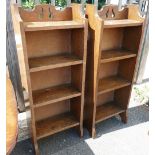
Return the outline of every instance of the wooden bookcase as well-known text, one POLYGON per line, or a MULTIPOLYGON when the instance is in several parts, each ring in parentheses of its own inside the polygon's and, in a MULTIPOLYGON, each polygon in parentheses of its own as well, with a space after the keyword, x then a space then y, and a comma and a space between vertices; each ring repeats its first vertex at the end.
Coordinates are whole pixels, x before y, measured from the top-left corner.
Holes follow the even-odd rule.
POLYGON ((42 138, 73 127, 77 128, 81 136, 83 136, 83 119, 84 97, 85 77, 87 42, 88 23, 81 11, 83 7, 79 4, 74 4, 70 7, 68 7, 61 11, 54 8, 56 7, 49 5, 37 5, 33 11, 28 11, 16 5, 12 5, 12 14, 15 33, 16 34, 20 35, 22 42, 22 52, 18 53, 18 57, 21 61, 20 68, 25 73, 27 82, 30 104, 32 121, 32 130, 33 138, 36 154, 39 154, 37 141, 42 138))
POLYGON ((119 114, 122 120, 125 124, 127 121, 127 110, 131 92, 137 60, 142 33, 143 23, 144 19, 139 16, 138 7, 135 5, 130 5, 126 6, 122 11, 118 11, 118 6, 112 5, 108 5, 104 6, 101 10, 97 11, 96 6, 89 4, 86 7, 86 14, 88 18, 89 24, 88 50, 87 59, 86 79, 85 104, 85 124, 89 130, 90 134, 95 138, 96 132, 95 125, 100 122, 111 117, 119 114))

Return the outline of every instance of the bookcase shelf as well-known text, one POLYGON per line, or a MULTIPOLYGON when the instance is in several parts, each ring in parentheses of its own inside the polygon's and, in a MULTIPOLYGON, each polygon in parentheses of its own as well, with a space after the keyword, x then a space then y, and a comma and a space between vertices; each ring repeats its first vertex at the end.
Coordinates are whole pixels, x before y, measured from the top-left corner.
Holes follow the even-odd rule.
POLYGON ((57 68, 61 67, 75 65, 84 63, 83 62, 83 60, 82 60, 76 56, 72 54, 60 54, 62 55, 47 56, 36 58, 30 58, 29 61, 30 72, 34 72, 44 70, 57 68))
POLYGON ((125 111, 126 110, 122 108, 117 104, 113 101, 111 102, 105 103, 102 105, 97 107, 96 112, 96 118, 95 122, 98 123, 109 118, 125 111))
POLYGON ((66 114, 62 114, 54 117, 48 118, 47 119, 36 122, 36 127, 37 137, 38 141, 40 139, 48 136, 59 132, 65 130, 79 125, 80 124, 74 116, 73 114, 69 113, 64 113, 66 114))
POLYGON ((101 56, 101 63, 105 63, 109 62, 116 61, 129 58, 134 57, 136 57, 136 53, 126 50, 121 49, 119 50, 108 50, 102 51, 101 56))
POLYGON ((109 77, 103 78, 99 80, 98 93, 98 95, 114 90, 130 85, 131 83, 125 79, 121 77, 116 76, 113 76, 109 77))
POLYGON ((133 83, 138 54, 140 53, 139 47, 141 39, 143 23, 144 19, 139 16, 138 7, 135 5, 128 5, 120 11, 116 5, 107 5, 103 6, 101 10, 97 10, 96 6, 91 4, 86 4, 86 13, 88 18, 89 24, 88 52, 87 61, 87 66, 85 98, 85 119, 84 123, 89 131, 93 139, 96 135, 95 125, 99 122, 119 114, 121 118, 122 122, 127 123, 127 112, 131 91, 133 83))
POLYGON ((33 91, 33 99, 34 107, 38 107, 47 105, 53 103, 61 101, 72 98, 77 97, 81 95, 81 93, 70 85, 68 84, 65 85, 57 86, 49 88, 48 88, 41 90, 33 91))
POLYGON ((63 29, 67 29, 80 28, 84 28, 84 22, 78 21, 57 21, 53 22, 49 21, 51 22, 24 22, 24 30, 27 31, 33 31, 48 30, 63 29))
POLYGON ((87 38, 88 24, 87 20, 81 12, 82 8, 82 4, 73 4, 69 7, 67 7, 63 10, 56 10, 55 6, 49 5, 36 5, 32 11, 28 11, 14 3, 11 8, 15 33, 20 34, 22 44, 21 51, 17 54, 20 61, 20 71, 24 74, 21 77, 23 87, 25 88, 29 95, 30 107, 32 117, 32 133, 35 150, 37 155, 39 154, 38 141, 40 139, 64 130, 75 127, 77 128, 81 138, 83 135, 83 119, 85 78, 85 76, 87 49, 87 38))
POLYGON ((139 26, 140 26, 144 23, 142 22, 137 20, 129 19, 123 19, 121 20, 105 20, 104 23, 104 28, 109 28, 124 27, 139 26))

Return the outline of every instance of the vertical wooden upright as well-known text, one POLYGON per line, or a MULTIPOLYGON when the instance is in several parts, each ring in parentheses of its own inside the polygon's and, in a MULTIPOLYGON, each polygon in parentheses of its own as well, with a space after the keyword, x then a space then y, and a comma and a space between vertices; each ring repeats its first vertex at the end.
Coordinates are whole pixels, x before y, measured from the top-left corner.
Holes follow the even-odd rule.
POLYGON ((32 122, 32 128, 33 140, 36 152, 36 154, 39 154, 37 141, 42 138, 73 127, 77 128, 81 136, 83 136, 83 115, 84 99, 85 77, 87 42, 87 33, 88 25, 87 20, 82 13, 82 6, 79 4, 72 4, 71 7, 68 7, 61 11, 55 9, 55 6, 49 5, 37 5, 34 10, 28 11, 16 5, 12 5, 12 13, 15 32, 19 34, 22 40, 22 49, 18 56, 21 61, 20 68, 25 74, 27 87, 29 94, 32 122))
POLYGON ((134 5, 130 5, 126 6, 123 10, 119 11, 118 6, 114 5, 105 5, 102 9, 98 11, 95 5, 87 4, 86 9, 86 14, 88 18, 89 24, 88 50, 87 61, 86 81, 85 102, 85 124, 89 130, 92 137, 95 137, 96 131, 95 127, 97 123, 116 115, 119 114, 123 122, 126 123, 127 121, 127 110, 130 97, 134 74, 137 61, 138 54, 140 53, 139 48, 140 42, 141 40, 143 23, 144 19, 139 16, 138 6, 134 5))

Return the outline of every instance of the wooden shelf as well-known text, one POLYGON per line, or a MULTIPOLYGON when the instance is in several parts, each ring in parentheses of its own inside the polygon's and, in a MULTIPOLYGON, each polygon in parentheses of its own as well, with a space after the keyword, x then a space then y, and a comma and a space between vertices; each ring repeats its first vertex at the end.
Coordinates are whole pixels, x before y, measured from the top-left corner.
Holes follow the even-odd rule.
POLYGON ((108 28, 121 27, 125 27, 136 26, 140 26, 144 23, 142 22, 137 20, 129 19, 123 19, 121 20, 105 20, 104 23, 104 28, 108 28))
POLYGON ((130 82, 120 77, 116 76, 110 76, 112 77, 107 77, 100 80, 99 80, 98 95, 114 90, 127 86, 131 84, 130 82))
POLYGON ((109 50, 107 51, 102 51, 101 58, 101 63, 105 63, 115 61, 129 58, 134 57, 137 55, 133 52, 126 50, 109 50))
POLYGON ((75 55, 67 54, 61 54, 63 55, 48 56, 36 58, 33 58, 29 59, 29 62, 30 72, 34 72, 44 70, 56 68, 60 67, 64 67, 73 65, 82 64, 83 62, 83 60, 82 60, 76 56, 75 55))
POLYGON ((96 123, 100 122, 109 118, 125 111, 125 110, 120 107, 114 102, 108 102, 110 103, 106 103, 102 105, 97 107, 96 112, 96 120, 95 118, 96 122, 95 120, 96 123))
POLYGON ((84 23, 79 21, 54 21, 54 22, 49 21, 47 22, 24 22, 24 30, 27 31, 36 31, 45 30, 60 29, 67 29, 80 28, 84 28, 84 23))
POLYGON ((61 101, 72 98, 76 97, 81 95, 81 93, 70 85, 68 84, 64 84, 66 85, 62 85, 49 88, 41 90, 33 91, 33 101, 34 107, 39 107, 53 103, 61 101))
POLYGON ((42 120, 38 122, 36 122, 36 129, 37 139, 41 139, 42 138, 59 132, 65 130, 79 125, 79 123, 74 116, 70 113, 66 113, 64 114, 63 114, 53 117, 43 120, 42 120))

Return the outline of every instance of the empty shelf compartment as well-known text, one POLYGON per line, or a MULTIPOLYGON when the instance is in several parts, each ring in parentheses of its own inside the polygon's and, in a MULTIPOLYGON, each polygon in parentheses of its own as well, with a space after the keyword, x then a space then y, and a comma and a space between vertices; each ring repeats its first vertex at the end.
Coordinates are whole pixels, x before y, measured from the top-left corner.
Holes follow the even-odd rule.
POLYGON ((102 51, 101 58, 101 63, 103 63, 115 61, 129 58, 137 56, 136 55, 136 53, 126 50, 121 49, 119 50, 112 50, 102 51))
POLYGON ((42 138, 59 132, 65 130, 79 125, 79 123, 73 115, 69 111, 68 113, 62 114, 49 118, 36 122, 36 131, 37 139, 41 139, 42 138))
POLYGON ((70 84, 66 84, 64 85, 56 86, 49 88, 46 89, 33 91, 33 101, 34 107, 39 107, 53 103, 65 100, 72 98, 77 97, 81 95, 81 91, 80 93, 76 88, 72 87, 70 84))
POLYGON ((113 101, 114 102, 109 102, 97 107, 96 112, 96 117, 95 121, 96 120, 95 122, 97 123, 112 117, 116 115, 125 111, 124 109, 119 106, 113 101))
POLYGON ((117 76, 111 76, 109 77, 103 78, 99 80, 98 92, 99 96, 100 94, 108 92, 114 90, 130 85, 131 83, 125 79, 121 77, 117 76))
POLYGON ((56 68, 69 66, 73 65, 82 64, 83 61, 79 58, 76 56, 72 54, 60 54, 62 55, 46 56, 42 57, 34 58, 29 59, 29 62, 30 72, 34 72, 44 70, 56 68))

